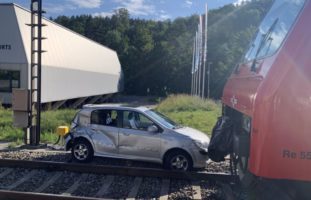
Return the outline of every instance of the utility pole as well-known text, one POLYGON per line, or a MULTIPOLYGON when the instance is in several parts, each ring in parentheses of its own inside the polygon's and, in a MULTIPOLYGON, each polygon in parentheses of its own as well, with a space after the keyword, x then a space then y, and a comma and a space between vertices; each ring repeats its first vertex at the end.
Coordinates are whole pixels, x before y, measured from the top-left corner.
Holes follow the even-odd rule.
POLYGON ((47 25, 42 24, 42 14, 45 13, 42 9, 42 0, 31 0, 31 24, 27 24, 31 27, 31 61, 30 80, 31 84, 30 91, 30 108, 29 115, 30 121, 29 119, 30 139, 30 145, 35 146, 39 145, 40 141, 41 123, 41 80, 42 58, 42 53, 46 51, 42 51, 42 40, 47 38, 42 38, 42 27, 47 25))

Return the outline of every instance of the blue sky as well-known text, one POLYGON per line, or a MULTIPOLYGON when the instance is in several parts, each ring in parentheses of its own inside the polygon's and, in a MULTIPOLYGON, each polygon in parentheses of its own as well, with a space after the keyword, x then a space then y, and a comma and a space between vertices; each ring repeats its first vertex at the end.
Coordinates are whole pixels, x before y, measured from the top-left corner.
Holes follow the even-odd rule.
MULTIPOLYGON (((52 17, 54 18, 60 15, 73 16, 71 15, 89 14, 95 16, 111 16, 113 13, 113 11, 119 8, 124 8, 128 9, 132 18, 140 18, 156 20, 175 19, 173 18, 180 17, 189 16, 195 13, 203 13, 205 8, 204 9, 206 2, 210 9, 214 9, 230 3, 238 3, 244 0, 43 0, 43 7, 47 12, 46 17, 52 17)), ((24 7, 29 8, 30 0, 0 0, 0 3, 10 3, 12 2, 20 5, 24 7)))

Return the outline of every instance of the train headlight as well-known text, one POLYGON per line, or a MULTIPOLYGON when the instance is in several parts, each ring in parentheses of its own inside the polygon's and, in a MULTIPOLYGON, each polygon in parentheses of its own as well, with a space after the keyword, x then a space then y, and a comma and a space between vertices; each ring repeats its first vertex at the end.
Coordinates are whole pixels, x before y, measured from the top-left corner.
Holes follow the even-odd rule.
POLYGON ((243 129, 248 133, 250 133, 251 129, 251 118, 246 116, 244 116, 243 119, 243 129))

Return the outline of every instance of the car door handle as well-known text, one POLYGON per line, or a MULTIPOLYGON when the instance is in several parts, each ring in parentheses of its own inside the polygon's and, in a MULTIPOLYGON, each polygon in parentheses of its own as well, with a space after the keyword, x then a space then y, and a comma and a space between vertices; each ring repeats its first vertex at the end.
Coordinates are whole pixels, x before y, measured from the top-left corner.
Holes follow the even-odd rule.
POLYGON ((127 136, 131 135, 128 133, 122 133, 123 135, 127 136))

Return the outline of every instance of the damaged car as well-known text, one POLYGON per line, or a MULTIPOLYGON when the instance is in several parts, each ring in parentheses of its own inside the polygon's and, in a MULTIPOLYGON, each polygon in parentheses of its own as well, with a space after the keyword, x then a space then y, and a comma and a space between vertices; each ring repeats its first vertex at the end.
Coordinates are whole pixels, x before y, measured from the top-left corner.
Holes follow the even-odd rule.
POLYGON ((90 162, 94 156, 115 158, 153 162, 162 164, 167 169, 184 171, 188 171, 194 168, 204 168, 208 159, 207 150, 210 140, 208 136, 204 133, 189 127, 184 127, 176 123, 164 115, 152 109, 145 107, 136 107, 117 105, 85 105, 76 115, 72 123, 70 134, 66 135, 65 142, 66 150, 71 150, 73 159, 79 162, 90 162))

